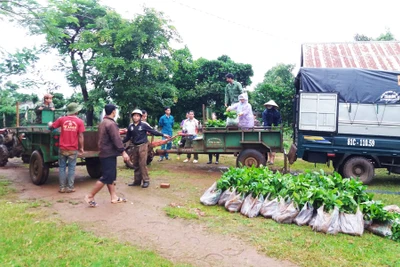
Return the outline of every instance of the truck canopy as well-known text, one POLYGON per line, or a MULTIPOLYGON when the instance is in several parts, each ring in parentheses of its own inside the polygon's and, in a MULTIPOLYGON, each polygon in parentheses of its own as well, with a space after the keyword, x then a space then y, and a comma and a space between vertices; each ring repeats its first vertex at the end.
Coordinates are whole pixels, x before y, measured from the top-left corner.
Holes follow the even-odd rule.
POLYGON ((325 93, 338 93, 338 102, 347 103, 382 104, 398 104, 400 101, 400 71, 390 71, 374 70, 354 68, 306 68, 304 67, 300 69, 295 81, 296 92, 325 93))

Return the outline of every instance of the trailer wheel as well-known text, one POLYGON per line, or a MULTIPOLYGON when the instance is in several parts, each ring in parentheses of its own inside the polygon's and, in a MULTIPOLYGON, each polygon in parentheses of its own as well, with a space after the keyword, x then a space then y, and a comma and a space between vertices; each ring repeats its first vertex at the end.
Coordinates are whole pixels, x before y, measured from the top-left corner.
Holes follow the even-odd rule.
POLYGON ((102 170, 99 158, 86 158, 86 168, 88 173, 91 178, 100 178, 102 175, 102 170))
POLYGON ((49 173, 49 164, 44 163, 43 157, 39 151, 35 150, 31 155, 29 164, 30 175, 32 182, 36 185, 41 185, 45 183, 47 181, 49 173))
POLYGON ((343 166, 343 176, 347 178, 353 177, 354 178, 359 177, 360 181, 361 181, 365 184, 369 184, 372 180, 374 176, 374 168, 371 162, 367 159, 363 157, 353 157, 346 161, 344 165, 343 166))
POLYGON ((0 145, 0 167, 2 167, 6 165, 8 161, 9 153, 7 147, 4 145, 0 145))
POLYGON ((266 159, 264 155, 260 152, 258 150, 252 149, 246 149, 242 151, 241 151, 238 157, 237 156, 237 161, 236 163, 237 167, 243 166, 247 166, 250 167, 254 165, 255 167, 259 167, 261 165, 265 166, 266 164, 266 159))

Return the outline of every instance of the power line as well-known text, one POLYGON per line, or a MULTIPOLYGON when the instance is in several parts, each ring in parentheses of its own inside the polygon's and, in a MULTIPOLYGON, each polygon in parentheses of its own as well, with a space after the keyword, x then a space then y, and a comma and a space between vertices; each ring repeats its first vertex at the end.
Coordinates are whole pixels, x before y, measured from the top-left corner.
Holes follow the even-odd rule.
POLYGON ((295 41, 286 37, 280 36, 273 34, 267 32, 248 25, 243 24, 236 21, 225 18, 206 11, 188 5, 179 1, 173 0, 169 0, 188 9, 194 10, 196 12, 204 14, 232 24, 234 24, 243 28, 251 30, 277 39, 281 39, 293 43, 297 44, 299 43, 295 41))

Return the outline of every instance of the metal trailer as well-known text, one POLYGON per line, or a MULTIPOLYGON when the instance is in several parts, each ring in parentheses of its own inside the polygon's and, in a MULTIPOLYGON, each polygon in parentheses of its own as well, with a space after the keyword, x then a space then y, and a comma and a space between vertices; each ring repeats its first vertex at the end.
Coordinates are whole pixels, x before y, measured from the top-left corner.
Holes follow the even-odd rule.
MULTIPOLYGON (((29 163, 29 171, 32 182, 37 185, 44 184, 48 178, 50 168, 58 167, 59 143, 60 132, 57 130, 50 131, 46 125, 50 121, 54 121, 55 116, 54 111, 42 110, 42 123, 35 125, 24 126, 11 128, 5 130, 8 142, 3 142, 0 146, 1 167, 5 165, 10 157, 21 157, 24 163, 29 163)), ((77 165, 85 165, 89 175, 93 178, 97 178, 101 177, 102 173, 100 162, 98 156, 99 152, 98 145, 98 136, 96 128, 87 128, 84 134, 84 147, 85 151, 83 155, 78 155, 77 165)))
POLYGON ((237 157, 237 166, 250 166, 254 165, 258 167, 261 165, 266 165, 268 157, 268 152, 284 152, 283 141, 282 128, 272 129, 264 129, 264 127, 255 127, 248 130, 241 130, 236 127, 228 127, 226 128, 205 128, 201 136, 193 139, 193 146, 190 148, 179 148, 168 150, 157 149, 155 153, 157 155, 163 155, 167 153, 183 154, 187 153, 196 154, 207 154, 211 153, 228 154, 235 154, 237 157))

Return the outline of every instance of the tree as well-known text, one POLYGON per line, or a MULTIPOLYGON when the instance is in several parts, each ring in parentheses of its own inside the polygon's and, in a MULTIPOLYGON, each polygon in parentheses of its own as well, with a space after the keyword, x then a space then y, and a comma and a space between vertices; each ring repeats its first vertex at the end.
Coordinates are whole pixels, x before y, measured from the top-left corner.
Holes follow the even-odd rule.
POLYGON ((0 14, 8 17, 12 21, 17 21, 20 23, 25 23, 34 19, 39 19, 38 13, 41 7, 35 0, 0 0, 0 14))
POLYGON ((276 101, 279 106, 280 111, 282 116, 282 120, 284 124, 288 125, 293 122, 293 97, 295 92, 294 81, 294 76, 292 72, 295 66, 291 64, 279 64, 269 70, 268 70, 264 77, 263 82, 257 85, 254 92, 250 93, 250 101, 253 106, 253 110, 262 112, 264 108, 263 104, 272 99, 276 101))
POLYGON ((386 32, 382 34, 380 34, 380 36, 375 39, 378 41, 396 41, 396 40, 394 36, 390 31, 390 29, 386 29, 386 32))
POLYGON ((179 92, 179 98, 176 107, 182 117, 184 117, 185 111, 194 110, 196 114, 202 114, 202 105, 205 104, 216 112, 220 118, 224 110, 224 92, 226 84, 225 77, 226 73, 234 73, 235 79, 245 87, 251 84, 250 78, 253 74, 252 66, 249 64, 237 63, 224 54, 216 60, 208 60, 203 58, 193 61, 189 50, 181 51, 181 55, 186 55, 179 60, 175 58, 179 62, 178 69, 174 74, 173 79, 173 83, 177 88, 179 92))
POLYGON ((394 36, 391 32, 389 28, 387 28, 385 33, 381 34, 376 38, 368 37, 362 34, 355 34, 354 39, 356 41, 396 41, 395 37, 394 36))
POLYGON ((177 96, 176 88, 171 83, 171 77, 173 75, 176 65, 171 58, 174 51, 170 46, 171 40, 179 40, 179 35, 168 19, 164 17, 163 13, 150 9, 144 8, 144 14, 137 15, 133 20, 121 20, 110 33, 103 32, 103 36, 108 36, 107 42, 112 45, 112 49, 103 52, 105 53, 96 59, 96 67, 105 77, 105 82, 108 94, 113 101, 117 102, 120 107, 121 115, 127 124, 130 118, 130 112, 135 108, 145 109, 151 114, 163 114, 163 106, 172 106, 176 100, 177 96))
POLYGON ((32 29, 32 33, 45 34, 48 46, 52 48, 56 48, 64 60, 61 64, 67 75, 67 79, 72 87, 80 86, 84 102, 87 107, 86 119, 89 126, 93 125, 93 102, 89 98, 89 84, 98 84, 99 74, 93 66, 96 57, 102 48, 101 43, 101 38, 98 34, 102 28, 107 26, 100 23, 101 19, 105 17, 109 11, 106 7, 100 5, 97 0, 72 0, 68 1, 50 0, 48 9, 38 14, 42 19, 41 23, 36 24, 32 29))
POLYGON ((53 103, 56 109, 60 109, 64 107, 66 104, 66 100, 64 99, 64 95, 60 93, 52 93, 53 95, 53 103))

